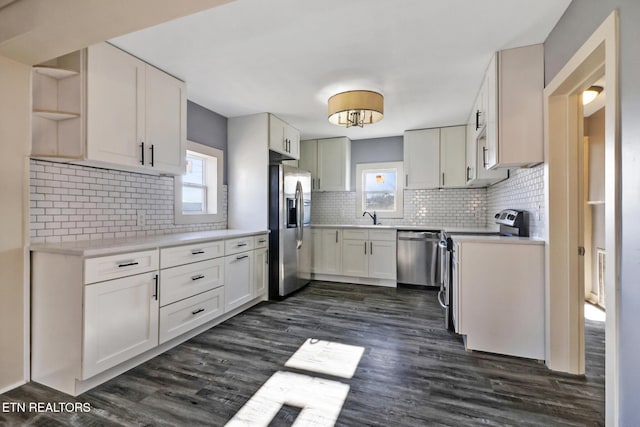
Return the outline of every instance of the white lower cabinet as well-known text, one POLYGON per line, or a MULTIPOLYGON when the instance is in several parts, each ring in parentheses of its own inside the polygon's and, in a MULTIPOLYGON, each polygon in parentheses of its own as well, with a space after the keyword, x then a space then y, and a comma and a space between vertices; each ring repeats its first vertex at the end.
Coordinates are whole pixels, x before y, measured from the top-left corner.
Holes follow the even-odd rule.
POLYGON ((84 306, 84 344, 82 374, 82 379, 90 378, 96 374, 121 363, 158 345, 158 312, 159 308, 158 291, 158 272, 151 272, 89 285, 85 287, 84 306))
POLYGON ((541 360, 545 358, 544 327, 545 298, 544 285, 544 246, 541 242, 529 243, 496 243, 465 240, 455 246, 457 261, 454 271, 454 311, 456 315, 456 332, 466 335, 465 345, 467 349, 483 351, 541 360))
POLYGON ((393 281, 397 280, 396 251, 396 230, 390 229, 373 229, 351 228, 338 229, 328 228, 315 228, 313 232, 313 256, 314 274, 352 277, 366 279, 382 279, 388 281, 393 281))
POLYGON ((313 274, 342 274, 342 261, 343 257, 342 246, 342 230, 329 228, 312 229, 313 243, 313 274))
POLYGON ((268 234, 261 233, 237 238, 216 239, 177 246, 166 245, 136 252, 120 253, 107 242, 106 249, 117 254, 85 258, 86 251, 100 249, 94 241, 84 249, 70 254, 56 246, 32 250, 31 261, 31 350, 31 379, 65 393, 77 395, 161 352, 197 333, 195 329, 215 320, 235 309, 266 295, 268 280, 268 234))
POLYGON ((253 299, 254 290, 253 281, 253 269, 254 251, 248 251, 225 257, 225 312, 230 311, 248 302, 253 299))
POLYGON ((253 296, 254 298, 263 296, 267 293, 269 276, 268 271, 268 251, 266 248, 256 249, 254 255, 254 281, 253 296))
POLYGON ((219 316, 224 313, 224 287, 219 287, 169 305, 164 307, 160 308, 160 321, 159 342, 163 343, 182 334, 219 316))

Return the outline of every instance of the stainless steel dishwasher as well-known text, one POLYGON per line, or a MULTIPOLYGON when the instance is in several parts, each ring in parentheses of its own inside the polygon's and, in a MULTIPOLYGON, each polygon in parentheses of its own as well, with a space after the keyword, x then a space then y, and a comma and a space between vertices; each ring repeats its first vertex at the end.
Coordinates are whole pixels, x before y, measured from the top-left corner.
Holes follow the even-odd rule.
POLYGON ((407 284, 429 286, 440 286, 438 275, 438 246, 440 239, 440 231, 398 231, 397 238, 397 282, 407 284))

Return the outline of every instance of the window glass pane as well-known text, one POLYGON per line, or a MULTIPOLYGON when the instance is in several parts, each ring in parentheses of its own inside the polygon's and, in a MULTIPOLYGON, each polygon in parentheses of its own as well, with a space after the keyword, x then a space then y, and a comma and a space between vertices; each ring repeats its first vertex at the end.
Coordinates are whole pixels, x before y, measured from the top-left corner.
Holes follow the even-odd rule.
POLYGON ((205 212, 206 206, 206 188, 198 187, 182 186, 182 197, 183 213, 201 213, 205 212))
POLYGON ((396 206, 396 182, 397 172, 394 170, 368 170, 363 172, 363 210, 390 211, 394 211, 396 206))
POLYGON ((395 191, 396 187, 396 171, 381 171, 369 170, 364 172, 364 191, 395 191))
POLYGON ((187 152, 186 161, 187 161, 186 168, 186 172, 183 176, 183 182, 188 183, 201 185, 205 185, 205 159, 199 156, 195 156, 189 152, 187 152))

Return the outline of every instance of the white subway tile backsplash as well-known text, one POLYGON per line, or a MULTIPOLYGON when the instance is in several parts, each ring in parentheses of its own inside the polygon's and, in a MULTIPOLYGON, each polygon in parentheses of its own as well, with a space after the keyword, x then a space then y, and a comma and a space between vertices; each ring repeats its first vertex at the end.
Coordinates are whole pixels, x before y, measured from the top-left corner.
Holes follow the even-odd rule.
MULTIPOLYGON (((482 227, 486 226, 487 210, 487 189, 439 189, 434 190, 404 190, 404 218, 381 218, 380 223, 388 225, 426 226, 475 227, 482 227)), ((356 214, 356 192, 317 192, 312 194, 312 224, 342 224, 365 225, 371 224, 370 217, 363 218, 360 214, 356 214)))
POLYGON ((495 185, 489 188, 487 192, 488 196, 488 211, 487 222, 490 223, 494 221, 493 215, 500 210, 510 208, 527 211, 529 215, 529 234, 534 237, 544 237, 545 222, 544 213, 545 206, 544 199, 544 166, 540 165, 536 167, 528 169, 517 169, 511 170, 510 178, 495 185))
POLYGON ((227 228, 227 189, 224 185, 223 204, 223 221, 197 225, 174 225, 174 187, 173 178, 151 176, 133 173, 37 160, 31 160, 30 165, 30 233, 31 243, 37 243, 142 236, 227 228), (136 219, 138 210, 144 211, 147 220, 144 227, 136 226, 136 219))

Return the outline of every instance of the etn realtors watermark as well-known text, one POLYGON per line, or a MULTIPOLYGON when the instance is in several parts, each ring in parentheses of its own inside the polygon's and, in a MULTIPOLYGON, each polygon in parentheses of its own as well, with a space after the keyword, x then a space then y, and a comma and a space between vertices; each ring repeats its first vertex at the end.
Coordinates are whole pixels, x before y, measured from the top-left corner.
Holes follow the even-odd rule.
POLYGON ((84 402, 2 402, 1 409, 2 413, 27 413, 70 413, 89 412, 91 411, 91 407, 90 403, 84 402))

